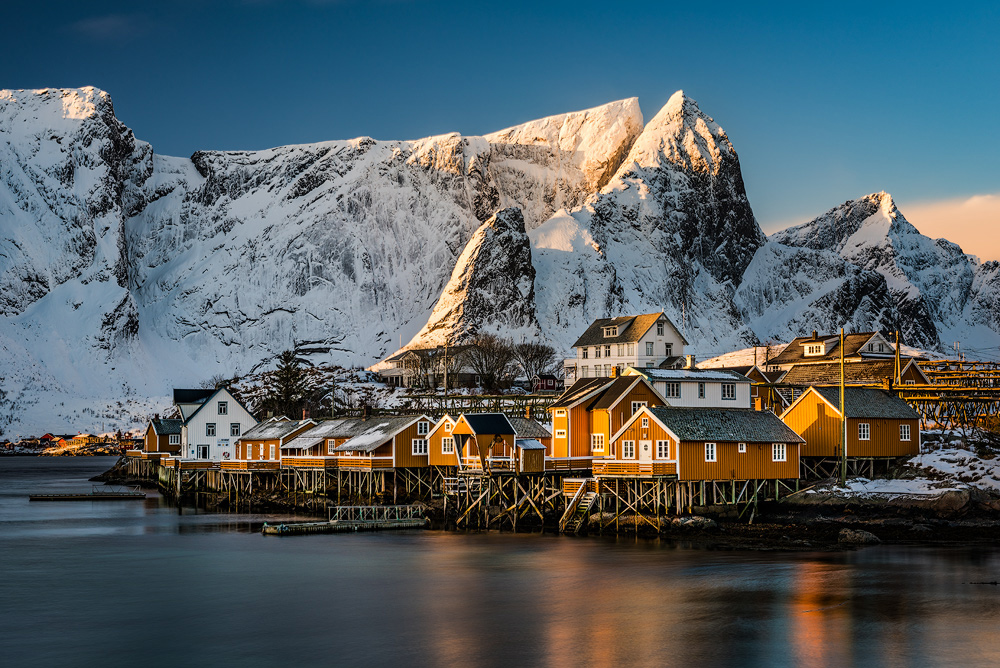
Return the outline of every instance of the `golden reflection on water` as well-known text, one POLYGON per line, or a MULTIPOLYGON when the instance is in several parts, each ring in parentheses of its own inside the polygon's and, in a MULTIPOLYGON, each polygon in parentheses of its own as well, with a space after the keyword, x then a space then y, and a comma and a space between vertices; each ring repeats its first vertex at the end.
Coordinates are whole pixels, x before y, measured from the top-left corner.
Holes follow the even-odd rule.
POLYGON ((851 585, 849 572, 843 565, 818 562, 806 562, 798 565, 792 579, 793 585, 792 595, 789 602, 790 624, 789 640, 798 665, 807 668, 850 665, 851 661, 850 609, 847 605, 851 585))

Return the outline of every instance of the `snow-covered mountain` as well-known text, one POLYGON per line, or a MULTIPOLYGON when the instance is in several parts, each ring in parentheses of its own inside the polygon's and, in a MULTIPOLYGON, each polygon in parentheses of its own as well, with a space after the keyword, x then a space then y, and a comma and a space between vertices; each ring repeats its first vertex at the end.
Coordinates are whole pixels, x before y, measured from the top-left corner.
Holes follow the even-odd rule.
POLYGON ((242 374, 261 367, 294 342, 311 344, 321 362, 369 365, 401 347, 460 341, 483 330, 545 340, 565 349, 594 317, 664 308, 698 351, 714 351, 817 328, 903 328, 916 345, 943 345, 955 339, 996 342, 999 325, 996 263, 980 265, 951 244, 922 238, 881 195, 850 203, 768 242, 749 207, 736 152, 722 128, 680 91, 646 125, 635 98, 530 122, 478 138, 451 134, 412 141, 353 139, 246 152, 199 151, 189 158, 161 157, 116 119, 108 94, 85 88, 0 92, 0 385, 0 428, 8 433, 111 426, 160 406, 171 386, 190 386, 217 374, 242 374))

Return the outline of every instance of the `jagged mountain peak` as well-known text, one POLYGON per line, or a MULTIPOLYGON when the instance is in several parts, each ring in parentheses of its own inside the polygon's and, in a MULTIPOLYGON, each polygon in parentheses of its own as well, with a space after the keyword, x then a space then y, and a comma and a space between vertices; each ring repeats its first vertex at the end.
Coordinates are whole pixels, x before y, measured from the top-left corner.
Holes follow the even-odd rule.
POLYGON ((771 240, 788 245, 803 247, 841 251, 848 246, 867 246, 886 243, 890 233, 907 235, 920 233, 905 218, 896 206, 892 196, 884 190, 842 203, 809 222, 779 231, 770 236, 771 240))

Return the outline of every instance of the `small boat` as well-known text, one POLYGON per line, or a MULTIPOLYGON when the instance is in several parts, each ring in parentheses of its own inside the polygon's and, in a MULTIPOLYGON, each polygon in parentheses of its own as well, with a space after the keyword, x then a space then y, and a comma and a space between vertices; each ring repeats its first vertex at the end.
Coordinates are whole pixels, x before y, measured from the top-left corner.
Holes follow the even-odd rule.
POLYGON ((29 494, 29 501, 44 501, 109 500, 123 500, 144 499, 147 495, 137 487, 132 489, 118 488, 102 488, 94 485, 90 493, 41 494, 29 494))

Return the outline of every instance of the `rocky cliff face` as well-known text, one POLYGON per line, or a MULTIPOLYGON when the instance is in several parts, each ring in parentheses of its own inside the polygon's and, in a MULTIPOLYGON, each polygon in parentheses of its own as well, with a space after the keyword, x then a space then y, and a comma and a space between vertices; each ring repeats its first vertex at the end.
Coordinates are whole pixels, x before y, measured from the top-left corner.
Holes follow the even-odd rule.
POLYGON ((294 343, 310 342, 324 361, 369 365, 402 346, 434 345, 447 337, 455 344, 483 329, 544 340, 564 350, 595 317, 665 309, 701 355, 813 329, 903 329, 910 344, 943 346, 958 338, 998 345, 998 264, 981 265, 952 244, 919 236, 883 193, 846 204, 805 225, 765 240, 749 206, 735 150, 721 127, 680 91, 645 125, 635 98, 530 122, 479 138, 452 134, 412 141, 357 139, 243 152, 198 151, 190 159, 159 156, 116 119, 108 94, 90 89, 0 92, 0 345, 5 357, 0 429, 98 428, 146 414, 174 386, 190 386, 216 374, 245 374, 294 343))

